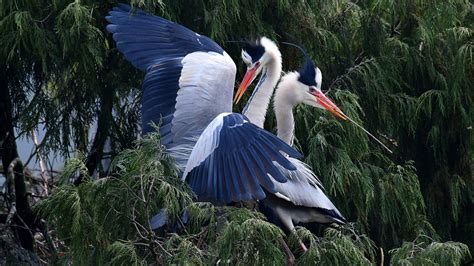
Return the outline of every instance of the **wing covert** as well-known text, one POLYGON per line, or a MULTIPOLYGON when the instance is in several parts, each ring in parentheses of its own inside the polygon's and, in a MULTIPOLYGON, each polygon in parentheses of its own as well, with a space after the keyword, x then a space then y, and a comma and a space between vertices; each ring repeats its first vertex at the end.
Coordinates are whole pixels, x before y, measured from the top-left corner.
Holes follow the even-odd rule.
POLYGON ((201 200, 225 203, 254 199, 259 200, 265 198, 265 190, 276 194, 275 182, 286 182, 287 178, 280 172, 276 164, 285 169, 292 170, 296 169, 285 154, 294 157, 301 157, 299 153, 274 135, 250 123, 243 115, 235 113, 224 113, 215 118, 204 131, 194 147, 186 166, 182 179, 186 179, 201 200))

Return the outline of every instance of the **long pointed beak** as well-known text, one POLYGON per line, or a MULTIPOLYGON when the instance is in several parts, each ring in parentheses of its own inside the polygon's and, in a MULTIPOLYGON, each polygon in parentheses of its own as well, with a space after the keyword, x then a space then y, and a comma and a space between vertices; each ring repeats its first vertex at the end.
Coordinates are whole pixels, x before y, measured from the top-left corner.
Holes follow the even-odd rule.
POLYGON ((234 100, 235 103, 238 103, 242 97, 249 85, 252 83, 256 76, 257 67, 253 66, 255 67, 249 68, 248 68, 246 73, 235 95, 234 100))
POLYGON ((347 120, 347 116, 329 99, 326 95, 321 92, 322 91, 317 90, 313 95, 315 96, 318 103, 324 107, 336 116, 344 120, 347 120))

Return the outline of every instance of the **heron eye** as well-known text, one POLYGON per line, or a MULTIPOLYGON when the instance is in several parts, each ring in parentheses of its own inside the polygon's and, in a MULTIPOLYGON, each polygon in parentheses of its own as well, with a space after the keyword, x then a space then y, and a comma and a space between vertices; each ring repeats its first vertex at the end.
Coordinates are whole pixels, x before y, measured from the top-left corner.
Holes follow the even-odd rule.
POLYGON ((317 90, 313 87, 310 87, 309 90, 310 93, 315 93, 316 91, 317 90))
POLYGON ((260 65, 260 61, 258 61, 255 63, 255 67, 259 67, 260 65))

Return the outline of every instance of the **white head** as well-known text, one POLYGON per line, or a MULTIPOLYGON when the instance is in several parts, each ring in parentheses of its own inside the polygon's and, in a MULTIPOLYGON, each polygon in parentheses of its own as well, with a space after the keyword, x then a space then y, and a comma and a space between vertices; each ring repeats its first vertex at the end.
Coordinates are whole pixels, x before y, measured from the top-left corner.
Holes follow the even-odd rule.
POLYGON ((292 72, 285 75, 278 86, 276 98, 281 102, 283 101, 292 106, 302 103, 315 107, 328 110, 337 116, 345 120, 346 118, 340 109, 321 91, 322 79, 322 74, 319 68, 314 66, 313 62, 307 57, 306 58, 305 66, 297 72, 292 72))
POLYGON ((276 44, 272 41, 265 37, 263 37, 258 40, 252 43, 248 42, 242 51, 241 56, 243 60, 247 66, 247 71, 243 79, 235 96, 234 101, 238 102, 248 87, 253 81, 263 70, 267 68, 269 64, 275 64, 278 76, 281 69, 281 54, 276 44))

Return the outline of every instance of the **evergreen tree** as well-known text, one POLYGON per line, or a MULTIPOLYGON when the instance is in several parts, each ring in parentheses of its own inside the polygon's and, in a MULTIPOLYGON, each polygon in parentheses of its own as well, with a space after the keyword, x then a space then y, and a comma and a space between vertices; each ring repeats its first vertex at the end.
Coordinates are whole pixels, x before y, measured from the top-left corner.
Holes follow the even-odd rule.
MULTIPOLYGON (((341 230, 315 228, 312 233, 302 227, 297 233, 311 246, 308 253, 297 256, 297 263, 366 263, 384 260, 394 264, 463 262, 468 259, 474 248, 474 210, 472 111, 474 69, 473 56, 474 3, 466 0, 426 1, 361 0, 301 1, 279 0, 275 1, 223 0, 189 1, 132 0, 130 4, 170 19, 214 39, 228 51, 242 73, 239 45, 225 41, 265 35, 279 41, 290 41, 304 45, 323 73, 323 87, 347 115, 374 132, 395 151, 389 155, 372 143, 358 128, 311 108, 301 106, 296 109, 296 147, 302 151, 340 210, 354 224, 341 230)), ((142 76, 116 50, 110 35, 105 30, 105 15, 118 1, 66 0, 0 1, 0 151, 5 177, 10 165, 18 155, 15 142, 40 126, 45 126, 46 135, 39 147, 39 152, 55 151, 64 155, 85 154, 83 159, 74 159, 61 175, 66 179, 79 173, 85 181, 77 186, 66 184, 57 187, 52 196, 42 203, 40 216, 47 218, 67 245, 66 258, 76 262, 142 263, 156 261, 167 263, 214 263, 218 261, 243 264, 255 259, 262 263, 281 263, 285 257, 276 239, 284 235, 279 229, 266 222, 260 214, 245 209, 219 208, 204 204, 191 203, 193 195, 187 186, 177 181, 173 162, 162 153, 158 135, 145 139, 130 151, 138 134, 140 87, 142 76), (149 229, 148 218, 164 206, 170 208, 171 217, 179 222, 183 208, 192 209, 189 223, 155 233, 149 229), (100 163, 107 138, 112 140, 114 163, 111 173, 107 173, 100 163), (93 121, 98 125, 97 133, 89 144, 87 133, 93 121), (94 172, 105 178, 91 181, 94 172)), ((28 205, 22 167, 14 164, 18 215, 33 229, 38 226, 28 205)), ((295 70, 303 60, 294 48, 281 46, 285 70, 295 70)), ((27 229, 21 238, 24 247, 33 248, 31 235, 27 229)), ((273 115, 268 114, 266 129, 275 130, 273 115)))

